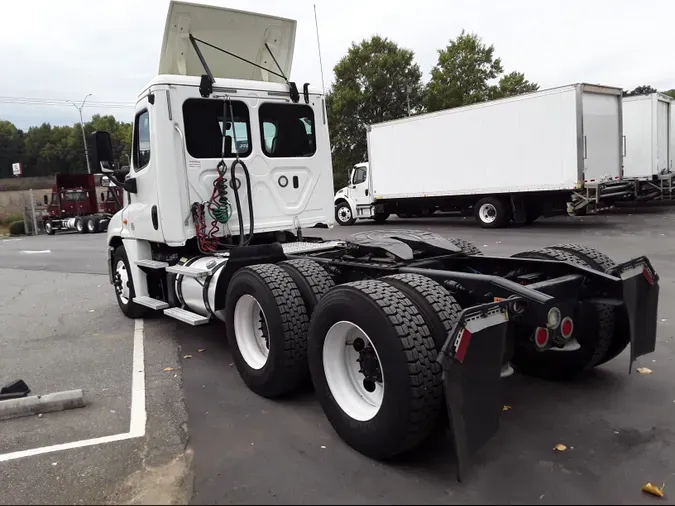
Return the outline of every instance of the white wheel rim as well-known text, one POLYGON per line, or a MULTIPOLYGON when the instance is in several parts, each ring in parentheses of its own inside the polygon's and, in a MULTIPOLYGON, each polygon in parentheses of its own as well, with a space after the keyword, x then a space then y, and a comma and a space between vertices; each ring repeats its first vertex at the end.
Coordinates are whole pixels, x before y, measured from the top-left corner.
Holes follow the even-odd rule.
POLYGON ((341 222, 346 222, 350 220, 352 215, 351 210, 347 207, 341 207, 338 211, 338 216, 341 222))
POLYGON ((47 232, 51 231, 52 225, 51 227, 51 223, 47 222, 45 225, 45 229, 47 232))
POLYGON ((236 304, 234 312, 234 329, 236 342, 239 350, 244 360, 252 369, 259 370, 265 366, 269 355, 269 329, 265 315, 259 303, 253 296, 247 294, 240 297, 236 304))
POLYGON ((479 210, 479 214, 482 221, 489 224, 494 222, 497 217, 497 211, 494 205, 489 203, 486 203, 481 206, 479 210))
POLYGON ((83 227, 82 220, 78 221, 76 225, 77 231, 82 231, 83 227))
POLYGON ((327 333, 323 347, 323 364, 325 376, 332 396, 343 411, 354 420, 365 422, 374 418, 380 410, 384 394, 384 383, 382 366, 377 350, 365 332, 360 327, 350 322, 342 321, 333 325, 327 333), (360 337, 366 345, 372 347, 379 363, 382 380, 374 383, 375 391, 369 392, 364 385, 365 376, 360 372, 359 354, 354 347, 354 341, 360 337))
POLYGON ((116 275, 119 276, 119 288, 116 287, 117 292, 119 297, 123 304, 128 304, 129 298, 129 289, 128 285, 129 279, 128 272, 125 265, 123 261, 119 260, 117 264, 116 269, 116 275))
POLYGON ((94 223, 93 221, 89 221, 87 225, 89 231, 93 232, 94 228, 94 223))

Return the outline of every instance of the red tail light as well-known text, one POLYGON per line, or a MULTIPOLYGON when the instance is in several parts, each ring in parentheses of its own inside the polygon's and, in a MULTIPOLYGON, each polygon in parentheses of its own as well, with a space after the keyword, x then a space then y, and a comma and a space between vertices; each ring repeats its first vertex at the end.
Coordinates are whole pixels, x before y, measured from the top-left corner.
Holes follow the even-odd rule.
POLYGON ((539 327, 535 332, 535 343, 538 348, 544 348, 547 346, 549 339, 549 334, 547 329, 539 327))
POLYGON ((654 285, 654 279, 652 274, 648 267, 645 266, 643 269, 643 275, 644 277, 650 285, 654 285))
POLYGON ((562 320, 561 327, 561 333, 563 338, 568 339, 572 335, 574 327, 573 322, 573 321, 570 317, 566 317, 562 320))

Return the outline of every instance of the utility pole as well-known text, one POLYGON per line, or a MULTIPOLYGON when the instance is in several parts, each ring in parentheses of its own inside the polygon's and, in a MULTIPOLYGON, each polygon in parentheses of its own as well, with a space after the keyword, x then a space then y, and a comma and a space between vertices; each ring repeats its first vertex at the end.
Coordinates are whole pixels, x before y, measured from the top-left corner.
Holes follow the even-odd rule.
POLYGON ((409 96, 412 91, 412 88, 409 84, 406 88, 406 93, 407 107, 408 115, 410 118, 411 114, 410 105, 410 101, 409 96))
POLYGON ((88 94, 82 102, 80 106, 71 101, 66 101, 71 104, 78 110, 80 117, 80 121, 82 133, 86 161, 87 165, 88 173, 91 174, 91 168, 89 159, 88 150, 85 133, 84 125, 82 115, 82 110, 88 97, 93 94, 88 94))

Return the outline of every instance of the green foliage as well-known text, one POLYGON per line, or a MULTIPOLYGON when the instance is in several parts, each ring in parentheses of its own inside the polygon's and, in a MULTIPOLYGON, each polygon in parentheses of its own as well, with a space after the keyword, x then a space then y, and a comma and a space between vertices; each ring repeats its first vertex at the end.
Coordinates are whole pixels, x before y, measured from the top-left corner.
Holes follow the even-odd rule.
POLYGON ((665 91, 663 92, 664 94, 669 96, 674 99, 675 99, 675 89, 670 89, 672 90, 665 91))
POLYGON ((9 214, 2 216, 0 216, 0 225, 7 225, 13 222, 18 221, 22 221, 24 216, 20 213, 12 213, 14 214, 9 214))
MULTIPOLYGON (((79 123, 69 126, 52 126, 47 123, 30 128, 25 132, 16 128, 11 122, 0 120, 0 178, 12 176, 12 163, 21 162, 24 176, 48 176, 59 172, 68 173, 81 173, 87 170, 81 127, 79 123)), ((105 130, 111 133, 114 156, 119 159, 122 154, 130 154, 132 125, 130 123, 118 122, 113 115, 94 115, 91 120, 85 124, 85 132, 89 151, 90 161, 94 163, 94 145, 91 133, 97 130, 105 130)))
POLYGON ((348 172, 354 164, 367 160, 366 129, 370 124, 407 117, 409 98, 411 114, 421 112, 423 104, 423 94, 422 73, 418 65, 414 63, 414 52, 401 48, 391 40, 378 36, 373 37, 351 46, 347 54, 334 66, 335 79, 326 101, 333 159, 334 179, 336 189, 346 184, 348 172))
POLYGON ((428 111, 442 110, 535 91, 539 89, 538 85, 527 80, 523 74, 518 72, 502 75, 504 71, 500 57, 496 59, 494 45, 487 45, 477 34, 467 33, 463 30, 457 38, 451 41, 446 48, 438 51, 439 55, 438 62, 431 71, 431 77, 426 90, 426 107, 428 111), (493 84, 495 79, 499 79, 498 84, 493 84))
POLYGON ((25 227, 23 219, 22 221, 15 221, 10 223, 9 226, 9 234, 13 236, 21 235, 25 233, 25 227))
POLYGON ((650 94, 659 92, 658 90, 649 85, 643 85, 637 87, 631 91, 624 91, 624 96, 633 96, 650 94))

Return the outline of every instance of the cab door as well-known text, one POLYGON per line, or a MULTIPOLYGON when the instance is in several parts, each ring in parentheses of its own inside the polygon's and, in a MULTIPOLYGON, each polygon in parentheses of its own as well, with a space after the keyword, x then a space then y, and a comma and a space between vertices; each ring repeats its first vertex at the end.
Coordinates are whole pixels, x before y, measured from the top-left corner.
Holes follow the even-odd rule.
POLYGON ((137 192, 128 194, 128 204, 123 213, 123 224, 126 219, 125 236, 152 241, 163 241, 163 235, 158 216, 157 175, 157 156, 153 155, 154 148, 157 144, 156 137, 156 129, 153 123, 152 109, 146 97, 137 103, 137 110, 134 121, 133 132, 131 165, 128 177, 136 180, 137 192))
POLYGON ((355 166, 350 183, 350 196, 357 206, 371 205, 372 201, 372 197, 369 190, 368 164, 361 164, 356 166, 355 166))

